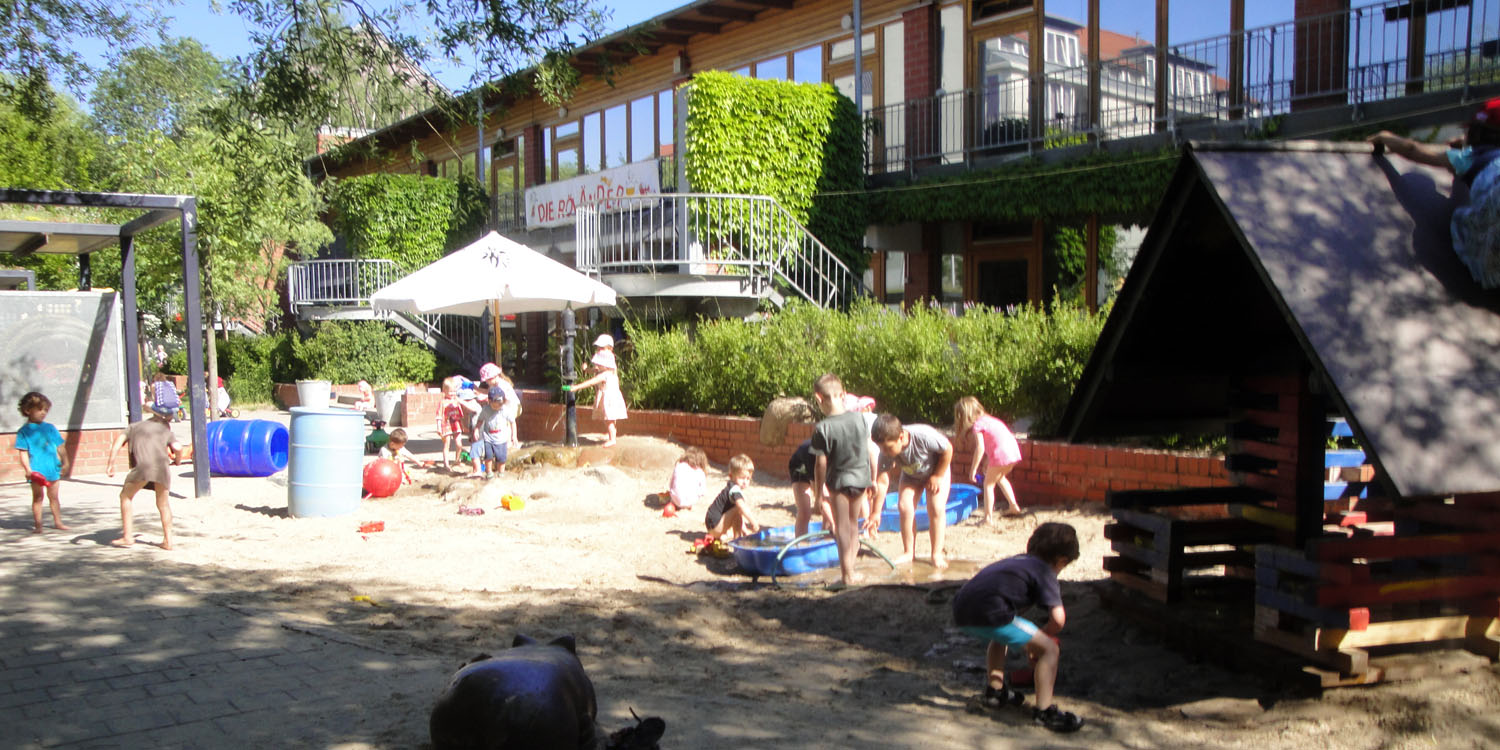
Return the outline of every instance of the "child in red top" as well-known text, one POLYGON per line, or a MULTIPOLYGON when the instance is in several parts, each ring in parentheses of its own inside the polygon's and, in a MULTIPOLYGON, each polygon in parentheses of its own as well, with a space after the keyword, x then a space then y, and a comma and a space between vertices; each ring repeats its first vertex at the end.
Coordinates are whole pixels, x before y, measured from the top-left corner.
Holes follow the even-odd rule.
POLYGON ((446 468, 451 468, 450 455, 450 443, 452 447, 452 461, 456 462, 462 449, 461 441, 463 436, 467 431, 468 416, 459 399, 459 383, 456 375, 444 380, 442 384, 443 397, 436 409, 436 420, 437 432, 443 442, 442 465, 446 468))

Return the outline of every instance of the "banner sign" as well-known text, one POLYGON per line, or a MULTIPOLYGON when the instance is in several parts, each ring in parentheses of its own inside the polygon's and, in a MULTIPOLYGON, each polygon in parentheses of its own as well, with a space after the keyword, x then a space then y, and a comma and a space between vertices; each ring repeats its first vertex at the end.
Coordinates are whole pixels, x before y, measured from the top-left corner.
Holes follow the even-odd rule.
POLYGON ((651 195, 660 193, 658 160, 647 160, 551 183, 547 183, 528 188, 525 193, 528 229, 560 226, 572 223, 577 209, 580 205, 599 204, 602 210, 612 209, 610 199, 628 196, 651 195))

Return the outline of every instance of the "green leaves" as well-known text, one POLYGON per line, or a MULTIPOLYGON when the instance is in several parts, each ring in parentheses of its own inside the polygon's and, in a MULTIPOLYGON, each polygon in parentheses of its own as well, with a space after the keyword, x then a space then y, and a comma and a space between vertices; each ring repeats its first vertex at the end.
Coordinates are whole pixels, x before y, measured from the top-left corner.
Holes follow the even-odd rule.
MULTIPOLYGON (((755 80, 725 72, 705 72, 694 77, 688 96, 685 171, 693 192, 764 195, 772 196, 856 272, 867 264, 862 242, 866 223, 863 202, 858 195, 818 199, 819 193, 862 192, 864 184, 862 143, 859 122, 853 103, 828 84, 813 85, 769 80, 755 80)), ((732 225, 738 217, 715 217, 732 225)))
POLYGON ((437 358, 426 346, 399 338, 386 323, 375 321, 353 322, 326 322, 317 325, 313 335, 304 340, 292 336, 291 343, 297 366, 296 376, 328 380, 335 383, 353 383, 364 379, 377 386, 396 383, 425 382, 436 379, 437 358))
POLYGON ((848 312, 825 311, 797 301, 759 323, 733 319, 697 321, 692 336, 683 326, 658 330, 627 320, 632 355, 622 358, 622 385, 632 403, 642 407, 758 416, 772 398, 809 396, 814 378, 827 371, 839 374, 851 392, 876 397, 880 409, 907 420, 948 425, 956 399, 973 394, 992 412, 1009 419, 1024 415, 1036 419, 1033 431, 1043 433, 1055 427, 1097 339, 1105 317, 1058 302, 1049 309, 1027 306, 1008 313, 980 306, 956 316, 933 306, 898 313, 860 297, 848 312))
POLYGON ((374 174, 339 181, 334 187, 330 202, 335 211, 335 229, 348 240, 357 258, 382 258, 396 261, 407 274, 440 258, 446 251, 473 240, 482 226, 488 203, 484 192, 472 178, 465 178, 460 182, 418 175, 374 174))

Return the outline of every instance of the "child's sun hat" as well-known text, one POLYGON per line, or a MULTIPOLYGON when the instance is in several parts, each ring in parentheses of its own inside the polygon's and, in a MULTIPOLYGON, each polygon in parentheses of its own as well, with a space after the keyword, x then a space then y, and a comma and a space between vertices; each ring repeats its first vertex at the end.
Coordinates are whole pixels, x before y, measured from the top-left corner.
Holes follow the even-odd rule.
POLYGON ((492 362, 484 364, 480 369, 479 374, 479 382, 485 382, 502 374, 501 368, 492 362))
POLYGON ((612 348, 615 343, 613 337, 609 334, 601 334, 594 341, 593 346, 597 348, 612 348))

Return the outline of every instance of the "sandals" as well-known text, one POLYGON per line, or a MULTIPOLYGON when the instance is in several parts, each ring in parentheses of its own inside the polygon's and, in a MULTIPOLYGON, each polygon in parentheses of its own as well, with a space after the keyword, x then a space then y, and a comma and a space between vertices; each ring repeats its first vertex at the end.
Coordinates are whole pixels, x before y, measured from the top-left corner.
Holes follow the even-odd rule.
POLYGON ((1061 711, 1055 704, 1045 709, 1033 709, 1032 718, 1034 723, 1057 733, 1068 733, 1075 732, 1083 726, 1083 720, 1071 712, 1061 711))
POLYGON ((981 703, 985 708, 996 709, 1007 707, 1020 707, 1024 702, 1024 695, 1019 691, 1013 690, 1007 685, 997 689, 987 685, 981 697, 981 703))

